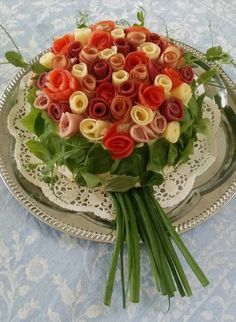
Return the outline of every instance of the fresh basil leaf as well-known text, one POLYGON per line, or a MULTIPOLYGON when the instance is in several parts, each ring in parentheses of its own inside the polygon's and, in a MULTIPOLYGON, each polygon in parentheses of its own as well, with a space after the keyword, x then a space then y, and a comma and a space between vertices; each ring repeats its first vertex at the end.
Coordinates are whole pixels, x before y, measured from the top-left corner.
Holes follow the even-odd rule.
POLYGON ((164 182, 164 178, 162 174, 160 173, 156 173, 149 171, 147 172, 145 172, 141 180, 141 186, 150 186, 159 185, 163 183, 164 182))
POLYGON ((44 72, 48 72, 49 70, 49 69, 42 65, 38 62, 34 62, 36 63, 31 64, 31 68, 34 73, 36 74, 40 74, 44 72))
POLYGON ((46 163, 51 160, 51 154, 49 150, 46 146, 46 145, 39 141, 31 140, 30 140, 26 142, 26 144, 30 151, 37 157, 41 160, 46 163))
POLYGON ((189 159, 189 157, 192 153, 193 155, 194 147, 194 142, 195 142, 194 138, 192 138, 188 140, 187 144, 183 150, 181 152, 180 150, 180 154, 179 157, 178 162, 181 162, 186 163, 189 159))
POLYGON ((51 133, 51 134, 44 138, 42 142, 47 146, 49 151, 50 151, 51 155, 54 156, 59 153, 64 153, 65 151, 66 140, 62 138, 58 135, 54 133, 51 133))
POLYGON ((110 171, 113 161, 109 152, 103 148, 103 146, 99 143, 92 145, 86 157, 84 167, 86 171, 94 174, 103 173, 110 171))
POLYGON ((216 47, 212 47, 208 49, 205 55, 206 59, 209 60, 216 60, 221 59, 223 52, 223 50, 221 46, 214 46, 216 47))
POLYGON ((205 96, 205 93, 204 93, 198 97, 194 97, 193 95, 188 104, 188 109, 190 113, 191 117, 191 118, 194 122, 195 123, 199 121, 202 117, 202 107, 205 96))
POLYGON ((180 128, 180 135, 184 133, 189 130, 192 126, 193 122, 192 118, 191 120, 187 121, 183 123, 182 124, 180 128))
POLYGON ((7 51, 5 54, 5 58, 6 58, 8 62, 17 67, 20 67, 25 68, 29 66, 29 64, 27 64, 24 60, 22 56, 19 52, 13 51, 7 51))
POLYGON ((35 124, 38 117, 41 116, 41 111, 39 109, 33 108, 32 108, 30 112, 23 118, 22 117, 21 122, 30 132, 35 133, 35 124))
POLYGON ((39 114, 38 115, 35 120, 34 127, 34 132, 38 137, 42 135, 44 132, 45 126, 45 122, 43 118, 42 119, 42 115, 41 113, 39 114))
POLYGON ((65 152, 70 154, 69 155, 69 156, 64 158, 64 162, 65 164, 70 170, 78 180, 83 181, 83 180, 80 174, 81 171, 86 172, 88 171, 84 168, 84 166, 85 160, 89 150, 93 144, 93 143, 90 142, 85 138, 80 135, 76 135, 66 140, 65 141, 65 152))
POLYGON ((178 148, 176 144, 171 143, 169 146, 168 157, 167 161, 167 165, 172 166, 176 164, 178 159, 179 153, 178 148))
POLYGON ((45 111, 42 111, 42 112, 41 116, 44 121, 44 128, 40 135, 40 140, 42 141, 47 137, 54 133, 54 134, 58 133, 58 123, 54 122, 48 115, 45 111))
POLYGON ((111 178, 110 178, 103 182, 103 187, 106 191, 110 191, 123 192, 127 191, 135 186, 139 181, 139 177, 128 176, 124 175, 125 176, 114 176, 111 178))
POLYGON ((193 122, 197 122, 200 119, 201 115, 201 111, 198 105, 197 100, 193 97, 192 96, 188 104, 188 108, 191 115, 191 119, 195 121, 193 122))
POLYGON ((90 188, 94 188, 100 186, 101 186, 102 183, 100 179, 95 175, 91 173, 83 172, 81 172, 82 177, 83 177, 86 182, 87 186, 90 188))
POLYGON ((183 121, 180 122, 180 133, 181 137, 185 132, 188 138, 190 133, 190 135, 192 134, 192 130, 193 120, 191 116, 191 114, 189 108, 186 108, 185 111, 185 115, 183 121))
POLYGON ((79 147, 88 149, 94 144, 90 142, 89 143, 88 139, 87 139, 81 135, 77 134, 78 135, 73 136, 65 141, 68 143, 68 146, 77 147, 79 147))
POLYGON ((218 70, 215 68, 213 68, 200 74, 198 78, 198 84, 203 84, 208 82, 211 81, 212 78, 218 74, 218 70))
POLYGON ((196 67, 196 63, 194 63, 198 60, 197 59, 191 52, 185 52, 184 55, 184 62, 186 65, 190 65, 192 67, 196 67))
POLYGON ((85 186, 87 185, 85 180, 84 178, 81 174, 81 170, 80 168, 76 168, 76 169, 73 173, 73 177, 75 181, 78 185, 85 186))
POLYGON ((204 99, 206 95, 206 93, 205 93, 201 94, 201 95, 197 97, 197 102, 199 109, 199 117, 202 118, 202 110, 204 99))
POLYGON ((111 173, 116 173, 119 167, 120 163, 121 160, 114 160, 113 164, 112 164, 111 168, 110 172, 111 170, 111 173))
POLYGON ((28 92, 27 96, 27 100, 28 102, 31 106, 32 107, 34 106, 34 102, 36 98, 36 93, 37 89, 36 87, 32 87, 28 92))
POLYGON ((149 148, 150 155, 148 164, 147 169, 156 173, 158 173, 163 170, 164 167, 167 163, 168 158, 169 142, 164 139, 165 138, 160 138, 150 145, 149 148))
POLYGON ((211 124, 208 118, 204 118, 202 119, 197 123, 195 127, 197 132, 199 132, 207 136, 208 137, 209 137, 211 128, 211 124))
POLYGON ((132 154, 128 157, 123 159, 119 161, 119 166, 115 168, 115 171, 112 170, 111 173, 119 175, 125 175, 137 177, 142 175, 146 170, 148 159, 148 154, 149 152, 147 144, 135 149, 132 154))
POLYGON ((126 175, 135 176, 133 177, 139 176, 139 170, 138 166, 141 161, 141 155, 138 154, 134 151, 132 155, 128 157, 121 160, 120 161, 118 168, 114 171, 112 172, 113 174, 122 175, 126 175))

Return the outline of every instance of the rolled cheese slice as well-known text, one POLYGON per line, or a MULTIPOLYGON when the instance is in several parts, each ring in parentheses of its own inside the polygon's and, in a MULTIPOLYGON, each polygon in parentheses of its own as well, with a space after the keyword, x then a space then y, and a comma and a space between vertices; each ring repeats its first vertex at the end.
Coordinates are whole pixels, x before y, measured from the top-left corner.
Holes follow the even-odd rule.
POLYGON ((106 121, 98 120, 90 118, 85 118, 87 119, 82 120, 80 124, 80 131, 83 136, 90 140, 95 141, 101 140, 104 136, 111 125, 111 123, 106 121))
POLYGON ((117 70, 119 71, 114 71, 112 74, 112 82, 114 86, 118 86, 129 79, 129 73, 127 71, 123 70, 117 70))
POLYGON ((84 46, 88 44, 88 40, 92 32, 93 31, 89 28, 85 28, 87 27, 83 28, 79 28, 75 30, 74 34, 75 40, 80 41, 83 45, 84 46))
POLYGON ((55 57, 55 54, 51 52, 47 52, 49 53, 45 53, 42 57, 41 55, 39 62, 40 62, 40 64, 49 69, 52 69, 52 62, 55 57))
POLYGON ((72 74, 79 80, 80 80, 88 74, 88 72, 87 65, 84 63, 78 63, 80 64, 75 64, 72 69, 72 74))
POLYGON ((125 33, 123 28, 116 28, 111 31, 111 35, 113 39, 120 38, 125 38, 125 33))
POLYGON ((190 100, 192 96, 192 91, 190 86, 186 83, 182 83, 171 91, 171 96, 174 96, 182 100, 183 104, 186 106, 190 100))
POLYGON ((117 53, 117 47, 115 46, 110 47, 112 48, 107 48, 99 52, 98 57, 102 59, 108 60, 111 57, 117 53))
POLYGON ((139 125, 143 125, 143 126, 148 124, 151 123, 154 117, 154 113, 152 109, 138 105, 134 105, 131 109, 130 115, 132 119, 135 123, 139 125))
POLYGON ((85 112, 87 108, 88 104, 88 99, 86 95, 86 94, 81 91, 76 91, 70 96, 69 101, 70 107, 72 112, 77 114, 81 114, 85 112))
POLYGON ((172 143, 176 143, 178 141, 180 134, 180 127, 179 122, 175 121, 173 121, 168 123, 167 122, 167 126, 165 131, 162 135, 166 140, 172 143))
POLYGON ((158 45, 151 42, 145 42, 138 47, 139 50, 144 52, 150 59, 156 59, 160 56, 161 50, 158 45))
POLYGON ((160 74, 156 76, 154 81, 154 85, 158 86, 162 86, 164 88, 165 92, 165 94, 169 94, 170 91, 172 87, 172 83, 171 79, 166 75, 164 74, 160 74))

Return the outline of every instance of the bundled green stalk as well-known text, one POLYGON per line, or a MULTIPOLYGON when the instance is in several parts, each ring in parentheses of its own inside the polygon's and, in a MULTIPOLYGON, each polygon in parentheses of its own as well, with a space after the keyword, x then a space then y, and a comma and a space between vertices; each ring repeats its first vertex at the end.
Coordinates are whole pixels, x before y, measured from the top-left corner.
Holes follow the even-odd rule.
POLYGON ((130 301, 135 303, 139 302, 140 284, 140 249, 139 236, 140 236, 147 250, 153 274, 158 291, 169 298, 173 297, 178 289, 181 296, 192 296, 192 291, 174 247, 173 244, 177 246, 185 259, 201 284, 205 287, 209 283, 206 277, 194 259, 173 227, 170 221, 163 210, 155 199, 152 188, 135 188, 125 192, 114 192, 110 193, 117 216, 117 232, 114 251, 105 294, 104 304, 110 305, 118 260, 120 257, 121 269, 121 276, 123 295, 123 305, 125 308, 126 302, 126 297, 123 267, 123 250, 125 242, 127 246, 128 262, 128 271, 127 288, 130 292, 130 301))

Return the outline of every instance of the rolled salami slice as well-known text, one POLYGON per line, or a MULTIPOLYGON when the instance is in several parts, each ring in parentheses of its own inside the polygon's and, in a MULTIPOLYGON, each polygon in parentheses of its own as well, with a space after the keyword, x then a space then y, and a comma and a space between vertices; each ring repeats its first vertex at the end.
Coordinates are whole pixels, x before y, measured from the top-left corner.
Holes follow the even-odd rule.
POLYGON ((165 100, 161 106, 160 105, 159 111, 166 119, 168 122, 175 121, 179 121, 183 120, 184 116, 184 106, 182 102, 179 98, 175 97, 170 97, 166 99, 165 100))
POLYGON ((88 107, 88 113, 91 118, 95 119, 108 120, 110 117, 110 109, 108 103, 104 100, 100 98, 94 98, 90 100, 88 107))
POLYGON ((59 123, 62 115, 64 113, 69 112, 71 111, 68 103, 62 102, 51 102, 48 107, 47 112, 48 110, 48 114, 55 122, 59 123))

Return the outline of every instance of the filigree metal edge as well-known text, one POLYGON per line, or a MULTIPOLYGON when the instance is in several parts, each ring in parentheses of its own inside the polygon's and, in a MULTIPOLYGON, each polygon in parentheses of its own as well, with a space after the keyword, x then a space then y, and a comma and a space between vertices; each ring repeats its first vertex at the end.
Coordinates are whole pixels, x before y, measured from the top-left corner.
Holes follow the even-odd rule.
MULTIPOLYGON (((76 227, 54 218, 46 213, 35 204, 29 197, 12 179, 6 168, 0 152, 0 174, 3 180, 10 191, 23 206, 35 216, 44 222, 53 227, 76 237, 77 237, 94 241, 113 243, 115 238, 115 234, 109 234, 93 232, 76 227)), ((226 191, 209 207, 201 213, 193 218, 174 227, 178 231, 176 232, 182 233, 199 224, 212 216, 226 204, 233 196, 236 192, 236 177, 226 191)), ((0 116, 8 93, 13 89, 16 83, 25 74, 30 70, 25 69, 21 69, 13 78, 9 83, 3 93, 0 99, 0 116)), ((190 51, 204 61, 203 53, 179 41, 174 41, 188 51, 190 51)), ((221 76, 226 83, 230 86, 231 90, 236 93, 236 89, 234 84, 227 74, 221 69, 221 76)), ((47 50, 32 59, 31 63, 38 61, 42 54, 48 51, 47 50)), ((207 64, 214 67, 214 64, 207 64)))

